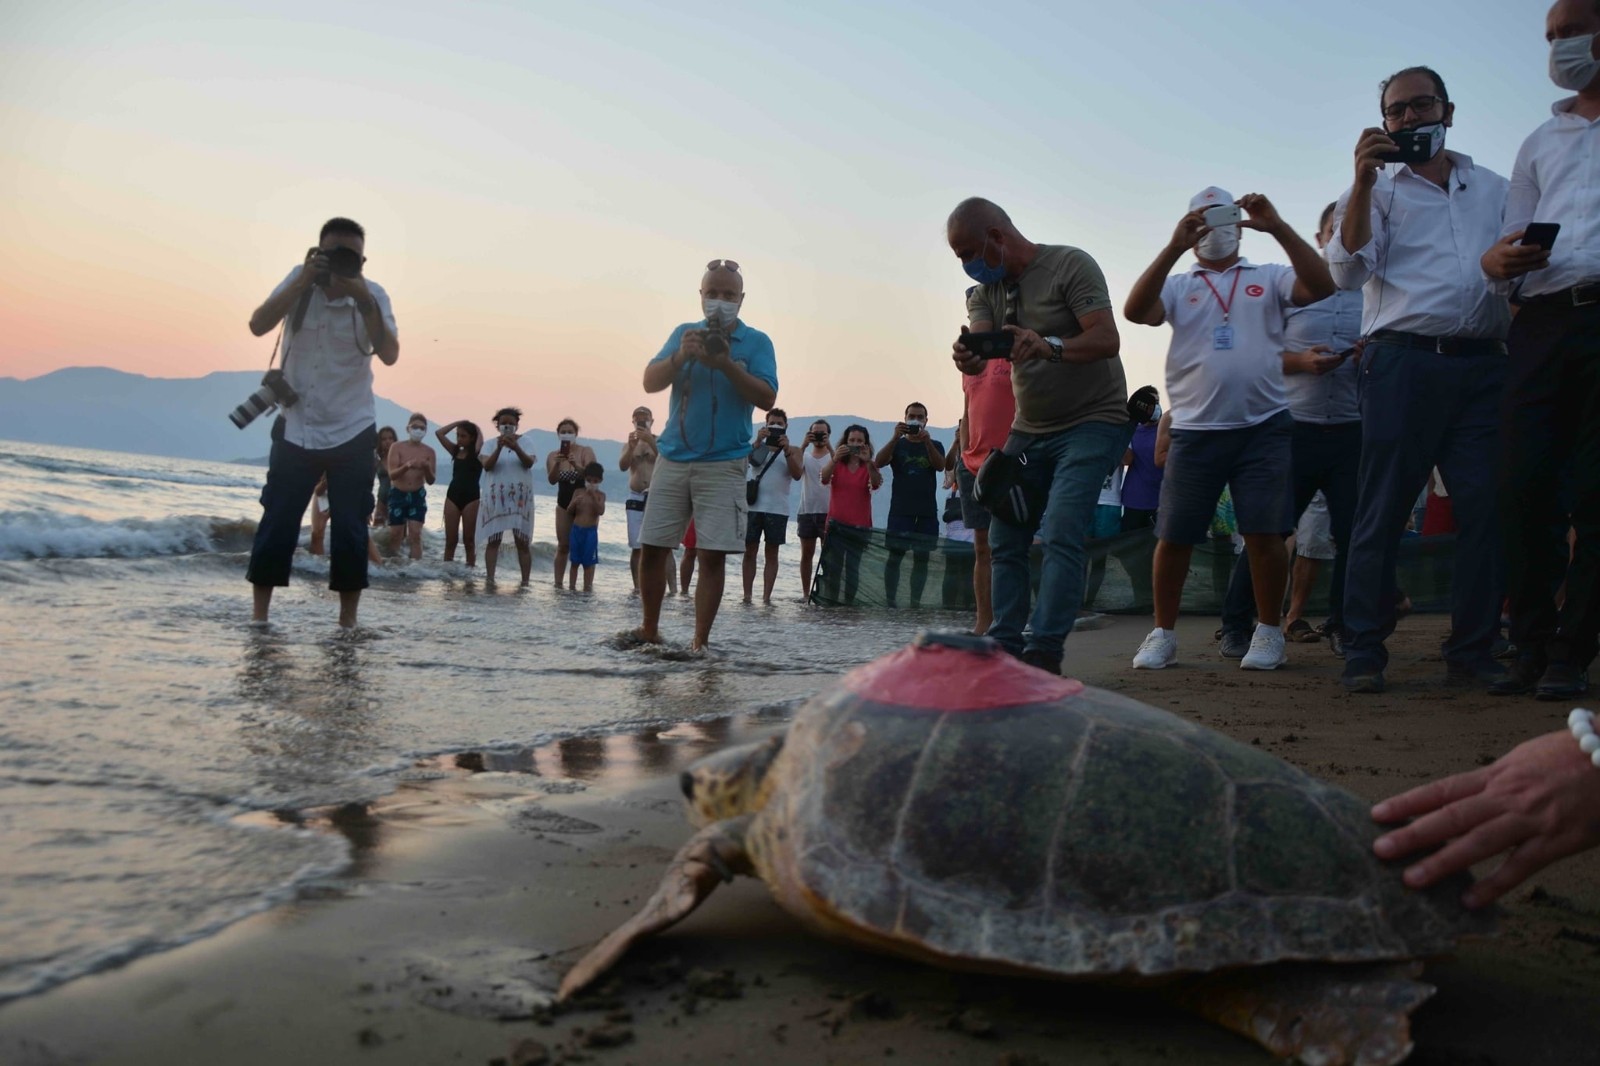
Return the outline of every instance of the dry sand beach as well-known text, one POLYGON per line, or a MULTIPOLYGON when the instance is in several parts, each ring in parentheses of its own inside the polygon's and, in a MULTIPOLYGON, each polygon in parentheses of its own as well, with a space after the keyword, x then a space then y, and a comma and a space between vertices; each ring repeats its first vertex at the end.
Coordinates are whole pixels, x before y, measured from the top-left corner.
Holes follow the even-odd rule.
MULTIPOLYGON (((1013 1064, 1246 1064, 1272 1061, 1256 1046, 1135 992, 951 974, 821 941, 804 932, 751 880, 725 887, 685 923, 637 951, 581 1010, 553 1014, 542 1007, 562 970, 642 901, 687 833, 676 771, 703 752, 782 728, 781 711, 626 737, 572 740, 533 751, 419 767, 401 789, 369 808, 309 812, 307 819, 346 834, 357 850, 354 866, 287 905, 236 924, 218 935, 0 1008, 0 1061, 17 1066, 69 1063, 555 1063, 756 1062, 767 1064, 886 1061, 1013 1064)), ((1355 698, 1342 694, 1326 646, 1292 646, 1289 669, 1252 676, 1215 657, 1208 618, 1184 620, 1180 664, 1162 673, 1132 673, 1127 664, 1145 621, 1125 618, 1071 638, 1068 668, 1086 682, 1132 695, 1264 748, 1369 800, 1490 759, 1525 738, 1560 726, 1568 707, 1443 688, 1435 652, 1445 620, 1413 617, 1396 636, 1389 694, 1355 698)), ((1428 967, 1439 993, 1415 1015, 1416 1064, 1600 1063, 1600 853, 1548 869, 1506 901, 1501 934, 1428 967)))

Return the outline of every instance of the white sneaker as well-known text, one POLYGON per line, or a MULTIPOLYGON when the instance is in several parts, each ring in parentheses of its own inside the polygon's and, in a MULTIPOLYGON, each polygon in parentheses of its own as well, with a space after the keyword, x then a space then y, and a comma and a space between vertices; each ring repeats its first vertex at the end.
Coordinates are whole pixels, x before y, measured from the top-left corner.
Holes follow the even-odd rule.
POLYGON ((1241 661, 1241 669, 1252 670, 1272 670, 1283 666, 1287 661, 1284 636, 1281 627, 1258 624, 1254 633, 1249 650, 1241 661))
POLYGON ((1177 652, 1177 644, 1175 631, 1157 627, 1146 637, 1132 661, 1133 669, 1163 669, 1175 660, 1177 652))

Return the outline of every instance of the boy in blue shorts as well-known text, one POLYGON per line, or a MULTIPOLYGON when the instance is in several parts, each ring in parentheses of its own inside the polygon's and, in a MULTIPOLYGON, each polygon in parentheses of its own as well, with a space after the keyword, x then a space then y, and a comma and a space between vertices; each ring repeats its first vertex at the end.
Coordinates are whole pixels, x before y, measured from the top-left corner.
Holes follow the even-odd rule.
POLYGON ((570 569, 569 588, 576 589, 578 569, 582 566, 584 573, 584 592, 592 591, 595 567, 599 561, 598 544, 598 521, 605 512, 606 497, 599 487, 604 477, 604 467, 597 462, 588 464, 584 471, 585 485, 576 491, 568 506, 568 511, 573 520, 570 539, 570 569))

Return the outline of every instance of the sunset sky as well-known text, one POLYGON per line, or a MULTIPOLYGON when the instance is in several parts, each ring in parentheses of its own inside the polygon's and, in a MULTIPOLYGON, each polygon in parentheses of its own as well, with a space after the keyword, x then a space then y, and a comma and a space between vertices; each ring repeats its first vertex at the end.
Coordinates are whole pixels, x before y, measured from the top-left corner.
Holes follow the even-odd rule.
MULTIPOLYGON (((1117 308, 1196 190, 1210 184, 1268 194, 1303 235, 1349 182, 1351 150, 1362 127, 1377 123, 1377 82, 1403 65, 1435 65, 1459 108, 1449 146, 1508 176, 1517 147, 1561 94, 1546 78, 1545 2, 1353 0, 1335 5, 1271 1, 1009 4, 808 2, 683 5, 594 0, 583 3, 118 3, 12 0, 0 13, 0 373, 29 378, 64 366, 101 365, 163 377, 264 367, 272 342, 248 333, 247 316, 303 254, 325 217, 348 214, 368 227, 367 273, 392 294, 403 344, 400 364, 376 369, 378 392, 443 422, 519 403, 533 426, 573 414, 593 437, 623 436, 644 366, 676 323, 699 317, 696 286, 708 258, 734 257, 747 274, 746 320, 774 337, 784 407, 891 419, 910 398, 927 402, 938 425, 959 415, 960 382, 948 359, 968 283, 942 238, 947 211, 970 193, 997 199, 1032 240, 1080 245, 1101 261, 1117 308)), ((1119 322, 1131 386, 1160 379, 1168 332, 1119 322)), ((1281 258, 1267 237, 1248 236, 1246 256, 1281 258)))

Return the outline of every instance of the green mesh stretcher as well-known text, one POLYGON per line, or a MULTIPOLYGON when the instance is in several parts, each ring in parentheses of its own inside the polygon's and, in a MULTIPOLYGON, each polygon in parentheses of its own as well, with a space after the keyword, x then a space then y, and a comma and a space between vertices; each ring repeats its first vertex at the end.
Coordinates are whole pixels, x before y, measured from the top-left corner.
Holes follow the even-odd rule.
MULTIPOLYGON (((973 609, 972 574, 975 547, 968 542, 901 534, 830 523, 820 556, 811 602, 828 607, 849 606, 868 609, 973 609)), ((1150 583, 1155 531, 1146 528, 1088 542, 1084 609, 1111 614, 1149 614, 1153 608, 1150 583)), ((1407 536, 1400 542, 1398 582, 1419 612, 1448 612, 1455 539, 1454 534, 1429 537, 1407 536)), ((1195 548, 1181 604, 1183 613, 1219 615, 1235 558, 1231 539, 1215 538, 1195 548)), ((1332 562, 1322 564, 1306 612, 1313 617, 1326 613, 1332 562)), ((1036 592, 1041 553, 1036 542, 1031 555, 1033 581, 1036 592)))

